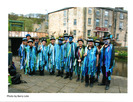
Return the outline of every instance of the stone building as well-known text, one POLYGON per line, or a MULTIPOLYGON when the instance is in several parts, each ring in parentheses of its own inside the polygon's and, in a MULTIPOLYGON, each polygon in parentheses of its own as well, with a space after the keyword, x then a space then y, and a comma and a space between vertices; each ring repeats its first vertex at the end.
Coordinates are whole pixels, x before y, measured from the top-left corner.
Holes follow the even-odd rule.
POLYGON ((121 44, 121 46, 127 46, 127 11, 122 8, 118 8, 100 7, 70 7, 62 9, 52 12, 49 13, 49 35, 54 34, 55 34, 55 37, 58 37, 59 35, 63 35, 64 32, 67 32, 68 34, 73 33, 76 41, 80 35, 81 36, 85 39, 90 36, 95 37, 93 36, 101 37, 105 36, 110 33, 113 34, 113 37, 116 38, 117 42, 121 44))

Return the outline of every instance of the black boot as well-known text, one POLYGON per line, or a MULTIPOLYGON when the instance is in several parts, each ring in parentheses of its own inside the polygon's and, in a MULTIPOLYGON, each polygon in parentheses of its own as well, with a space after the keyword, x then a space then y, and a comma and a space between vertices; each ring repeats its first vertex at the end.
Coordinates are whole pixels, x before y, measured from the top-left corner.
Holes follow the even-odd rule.
POLYGON ((78 77, 76 81, 76 82, 80 81, 80 75, 78 75, 78 77))
POLYGON ((82 75, 81 82, 81 84, 84 80, 84 77, 82 75))
POLYGON ((93 87, 93 83, 90 83, 90 87, 93 87))
POLYGON ((63 77, 63 74, 64 70, 62 68, 61 75, 59 76, 63 77))
POLYGON ((72 78, 73 72, 70 72, 70 76, 69 79, 72 80, 72 78))
POLYGON ((58 70, 58 74, 56 75, 57 77, 60 76, 60 70, 58 70))
POLYGON ((100 83, 97 85, 102 86, 106 85, 104 84, 106 83, 100 83))
POLYGON ((51 75, 52 75, 52 72, 48 73, 51 75))
POLYGON ((105 90, 108 90, 109 89, 109 85, 106 85, 105 90))
POLYGON ((55 73, 55 71, 52 71, 52 75, 56 74, 55 73))
POLYGON ((86 82, 85 87, 88 87, 89 85, 89 83, 87 83, 86 82))
POLYGON ((65 79, 69 78, 69 74, 70 73, 66 72, 66 76, 63 78, 65 79))

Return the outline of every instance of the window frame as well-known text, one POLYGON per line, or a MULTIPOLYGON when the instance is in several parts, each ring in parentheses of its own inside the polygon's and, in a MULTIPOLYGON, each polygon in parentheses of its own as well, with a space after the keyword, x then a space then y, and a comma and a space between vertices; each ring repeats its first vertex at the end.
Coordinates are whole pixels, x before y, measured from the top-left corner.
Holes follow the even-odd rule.
POLYGON ((120 13, 120 19, 124 19, 124 14, 122 13, 120 13), (121 17, 121 15, 122 15, 122 16, 121 17))
POLYGON ((122 31, 124 26, 123 27, 124 23, 121 20, 119 24, 119 29, 122 29, 122 31), (122 25, 121 25, 122 24, 122 25), (122 26, 122 27, 121 27, 122 26))
POLYGON ((65 9, 64 11, 64 17, 68 16, 67 15, 67 11, 65 9))
POLYGON ((73 21, 74 25, 77 25, 77 19, 74 19, 74 23, 73 21), (76 21, 76 22, 75 23, 75 21, 76 21))
POLYGON ((104 11, 104 16, 107 17, 109 16, 109 11, 106 10, 104 11), (108 14, 106 15, 106 14, 108 14), (107 12, 107 13, 106 12, 107 12))
POLYGON ((92 14, 92 8, 88 8, 88 14, 92 14), (91 11, 90 13, 89 11, 91 11), (90 10, 91 9, 91 10, 90 10))
POLYGON ((91 34, 91 30, 87 30, 87 36, 89 37, 91 34))
POLYGON ((77 31, 75 30, 73 30, 73 35, 76 36, 77 31))
POLYGON ((90 25, 91 25, 91 18, 88 18, 88 25, 90 25), (89 23, 90 23, 90 24, 89 24, 89 23))
POLYGON ((96 15, 96 16, 100 16, 100 10, 96 10, 96 15), (99 13, 98 15, 97 13, 98 11, 99 13))
POLYGON ((98 27, 100 26, 100 19, 96 19, 96 24, 95 22, 97 28, 98 27), (99 25, 97 27, 97 20, 99 20, 99 25))
POLYGON ((108 20, 104 20, 104 27, 108 27, 108 24, 110 24, 108 23, 108 20), (106 21, 107 21, 107 22, 106 21), (107 23, 107 24, 106 23, 107 23))

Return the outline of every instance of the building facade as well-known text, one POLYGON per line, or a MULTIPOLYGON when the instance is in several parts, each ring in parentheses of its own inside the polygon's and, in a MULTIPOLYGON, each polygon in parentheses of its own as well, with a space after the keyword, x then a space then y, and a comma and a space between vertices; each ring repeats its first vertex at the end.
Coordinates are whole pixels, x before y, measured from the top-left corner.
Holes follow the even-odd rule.
POLYGON ((116 37, 117 42, 121 44, 121 46, 128 46, 127 43, 127 11, 123 10, 123 8, 117 8, 99 7, 70 7, 66 8, 49 13, 49 35, 54 34, 56 38, 57 37, 60 35, 63 35, 64 32, 67 32, 68 34, 72 33, 74 36, 76 41, 81 35, 85 40, 86 38, 91 36, 93 37, 98 36, 96 37, 101 37, 105 36, 110 33, 112 34, 115 39, 116 37))

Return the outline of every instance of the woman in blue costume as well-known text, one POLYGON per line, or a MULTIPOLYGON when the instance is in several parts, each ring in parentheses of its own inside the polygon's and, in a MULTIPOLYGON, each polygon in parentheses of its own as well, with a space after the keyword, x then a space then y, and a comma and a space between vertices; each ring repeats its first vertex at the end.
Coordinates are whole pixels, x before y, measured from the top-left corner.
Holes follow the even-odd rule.
POLYGON ((94 40, 91 38, 90 37, 87 41, 88 43, 87 52, 87 56, 85 58, 84 63, 85 77, 85 83, 86 83, 85 85, 87 88, 90 82, 90 87, 93 87, 94 79, 96 71, 96 66, 98 66, 98 58, 99 60, 98 52, 96 46, 94 46, 94 40))
POLYGON ((101 48, 100 62, 100 67, 102 70, 103 77, 102 82, 102 83, 98 85, 105 85, 106 86, 105 89, 106 90, 110 89, 109 88, 111 77, 112 70, 114 65, 114 48, 112 44, 110 44, 110 37, 105 37, 104 39, 103 37, 104 45, 102 49, 101 48))
POLYGON ((47 41, 44 37, 41 42, 42 42, 41 45, 38 46, 37 53, 38 57, 37 55, 37 71, 39 68, 40 75, 44 75, 44 67, 47 71, 48 70, 47 66, 48 68, 47 63, 48 65, 48 57, 47 50, 48 52, 47 47, 46 45, 47 41))
POLYGON ((68 60, 67 62, 68 51, 69 51, 68 47, 69 43, 68 40, 69 36, 68 33, 65 33, 64 36, 64 68, 66 73, 67 71, 68 66, 67 64, 68 60))
POLYGON ((20 70, 23 69, 24 69, 24 73, 25 71, 25 61, 26 55, 25 48, 27 45, 27 38, 23 38, 22 40, 22 44, 20 45, 19 49, 20 63, 20 70))
POLYGON ((55 57, 56 51, 56 47, 55 40, 54 36, 51 36, 50 40, 51 42, 48 46, 48 64, 50 75, 54 75, 55 71, 56 63, 55 59, 56 55, 55 57))
MULTIPOLYGON (((101 39, 96 39, 95 42, 95 46, 97 47, 98 53, 99 55, 100 56, 100 48, 101 50, 103 43, 99 40, 101 39)), ((100 71, 101 73, 100 66, 100 61, 99 59, 98 66, 96 68, 96 73, 97 73, 96 77, 95 82, 98 82, 99 81, 100 71)), ((99 57, 99 58, 100 58, 100 57, 99 57)))
POLYGON ((64 69, 63 70, 64 64, 64 51, 63 38, 61 37, 59 37, 58 41, 58 45, 56 47, 56 60, 55 58, 56 62, 56 68, 58 71, 57 77, 58 76, 59 76, 63 77, 63 73, 64 69))
POLYGON ((75 57, 75 51, 77 46, 76 43, 73 42, 73 35, 69 35, 69 40, 68 47, 68 51, 67 62, 67 66, 68 66, 66 70, 66 77, 65 75, 64 79, 69 78, 71 81, 72 79, 74 67, 75 57))
POLYGON ((25 74, 29 73, 27 74, 32 75, 35 73, 36 69, 35 70, 36 64, 36 57, 35 50, 36 50, 34 46, 33 45, 33 40, 29 39, 31 40, 28 40, 28 46, 25 48, 26 52, 26 57, 25 64, 26 62, 25 74))
POLYGON ((79 38, 78 41, 79 45, 76 49, 75 55, 76 57, 76 63, 75 74, 78 76, 76 81, 78 81, 76 82, 80 81, 80 76, 81 78, 81 82, 83 82, 84 77, 83 73, 84 75, 83 68, 83 64, 85 52, 85 48, 86 48, 83 44, 84 42, 82 38, 79 38))

